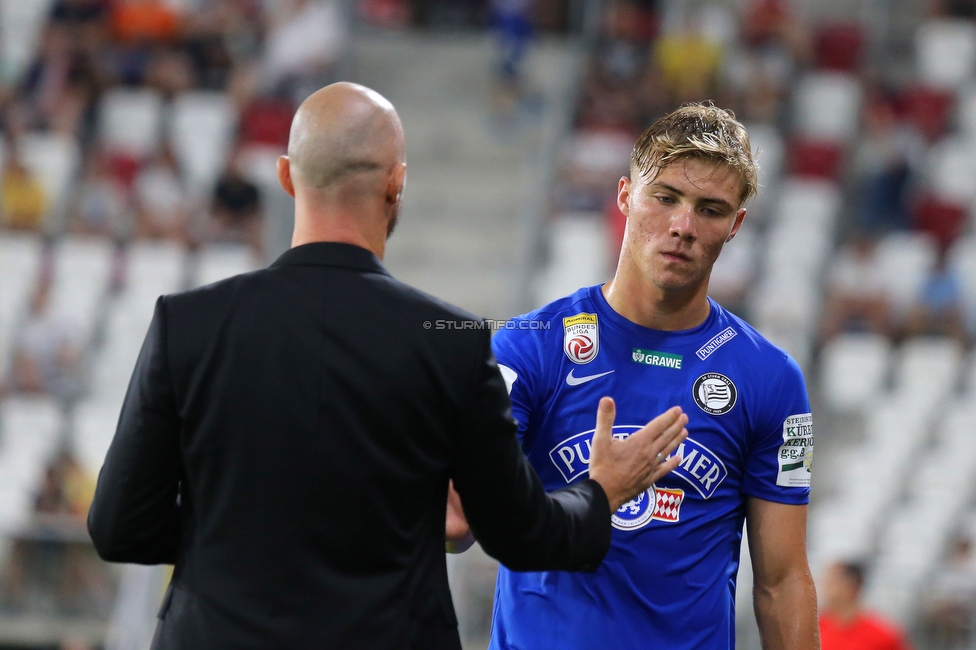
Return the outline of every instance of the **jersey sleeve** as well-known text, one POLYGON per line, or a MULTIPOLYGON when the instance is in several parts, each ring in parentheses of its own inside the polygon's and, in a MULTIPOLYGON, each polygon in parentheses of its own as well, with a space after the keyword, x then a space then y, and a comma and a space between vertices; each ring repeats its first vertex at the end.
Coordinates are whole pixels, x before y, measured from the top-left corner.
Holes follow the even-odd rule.
MULTIPOLYGON (((512 405, 512 413, 518 424, 517 435, 520 443, 527 452, 527 443, 531 443, 531 437, 526 434, 530 431, 534 402, 535 387, 538 386, 539 362, 531 331, 514 328, 503 328, 493 337, 491 345, 508 390, 512 405)), ((517 323, 520 319, 514 319, 509 323, 517 323)))
POLYGON ((763 392, 765 400, 759 403, 751 438, 741 490, 747 495, 770 501, 789 504, 806 504, 809 500, 813 446, 813 426, 811 410, 802 372, 794 360, 789 357, 778 379, 763 392))

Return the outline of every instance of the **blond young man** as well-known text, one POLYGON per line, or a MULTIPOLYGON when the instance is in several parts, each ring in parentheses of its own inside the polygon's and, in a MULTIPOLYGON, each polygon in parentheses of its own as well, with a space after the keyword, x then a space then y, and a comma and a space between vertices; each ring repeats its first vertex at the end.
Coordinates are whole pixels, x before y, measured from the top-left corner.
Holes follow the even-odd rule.
MULTIPOLYGON (((815 590, 806 559, 805 536, 812 452, 812 418, 802 374, 795 362, 744 322, 707 298, 709 275, 724 245, 735 237, 747 212, 743 205, 757 190, 757 171, 746 131, 731 113, 711 105, 695 103, 661 118, 640 137, 632 154, 630 177, 619 180, 618 205, 628 220, 615 276, 606 284, 589 287, 518 318, 494 338, 492 346, 508 384, 523 450, 549 490, 586 478, 594 407, 604 395, 616 402, 615 436, 624 437, 666 406, 678 403, 689 416, 688 437, 675 454, 682 457, 677 469, 616 512, 611 551, 594 574, 498 571, 491 650, 602 650, 632 648, 679 650, 725 650, 735 647, 735 592, 743 521, 747 527, 754 574, 756 611, 765 650, 811 650, 818 647, 815 590)), ((465 529, 456 503, 448 518, 449 537, 460 538, 465 529)))

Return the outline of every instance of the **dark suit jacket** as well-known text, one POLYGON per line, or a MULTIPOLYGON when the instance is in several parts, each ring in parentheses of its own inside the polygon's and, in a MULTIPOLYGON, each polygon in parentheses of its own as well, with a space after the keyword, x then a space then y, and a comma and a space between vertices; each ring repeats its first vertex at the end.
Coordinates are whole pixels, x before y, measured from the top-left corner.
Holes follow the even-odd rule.
POLYGON ((106 561, 176 564, 172 584, 161 609, 154 647, 169 650, 379 648, 460 648, 446 575, 444 527, 448 478, 453 477, 474 533, 487 552, 515 570, 592 570, 604 557, 610 541, 609 504, 601 487, 590 480, 547 496, 518 446, 507 393, 490 348, 490 334, 474 317, 394 280, 370 252, 347 244, 319 243, 292 248, 270 267, 185 293, 160 298, 128 390, 117 431, 100 474, 87 524, 96 548, 106 561))

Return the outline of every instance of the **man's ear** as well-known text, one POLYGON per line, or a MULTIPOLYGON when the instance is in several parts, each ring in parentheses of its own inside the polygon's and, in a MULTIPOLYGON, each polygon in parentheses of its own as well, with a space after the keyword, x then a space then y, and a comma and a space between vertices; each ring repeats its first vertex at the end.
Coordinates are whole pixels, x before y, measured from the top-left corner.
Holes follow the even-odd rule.
POLYGON ((277 160, 277 177, 282 188, 287 194, 293 198, 295 197, 295 192, 290 167, 290 159, 286 156, 280 156, 277 160))
POLYGON ((618 183, 617 205, 621 212, 627 217, 629 217, 630 208, 629 201, 632 184, 630 177, 621 177, 618 183))
POLYGON ((733 239, 739 230, 744 220, 747 210, 746 208, 740 208, 737 212, 728 236, 727 235, 726 243, 733 239))
POLYGON ((406 179, 406 163, 397 163, 391 171, 388 177, 388 182, 386 192, 386 200, 387 204, 398 204, 400 203, 406 179))

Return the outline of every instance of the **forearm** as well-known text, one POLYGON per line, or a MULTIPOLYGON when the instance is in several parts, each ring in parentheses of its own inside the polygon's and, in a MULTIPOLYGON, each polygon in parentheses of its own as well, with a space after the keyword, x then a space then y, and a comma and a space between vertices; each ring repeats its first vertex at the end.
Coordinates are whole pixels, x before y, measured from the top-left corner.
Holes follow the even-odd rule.
POLYGON ((820 646, 817 616, 817 599, 813 580, 808 570, 796 570, 786 575, 777 583, 767 585, 757 581, 753 592, 755 611, 761 638, 763 650, 819 650, 820 646))

